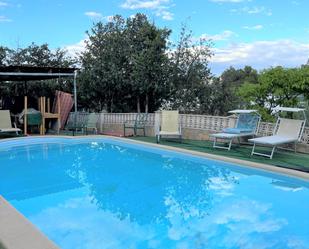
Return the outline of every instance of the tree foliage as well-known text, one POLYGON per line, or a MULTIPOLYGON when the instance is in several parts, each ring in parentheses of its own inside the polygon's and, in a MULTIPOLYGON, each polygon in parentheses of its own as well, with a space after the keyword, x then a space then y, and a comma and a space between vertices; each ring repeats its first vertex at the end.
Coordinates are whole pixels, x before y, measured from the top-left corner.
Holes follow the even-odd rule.
POLYGON ((226 115, 228 111, 233 109, 242 108, 246 105, 245 101, 237 94, 239 88, 247 82, 255 83, 257 82, 258 74, 256 70, 249 66, 246 66, 242 69, 236 69, 232 67, 228 68, 222 73, 220 77, 214 77, 211 83, 208 97, 209 99, 204 109, 204 112, 214 115, 226 115))
POLYGON ((8 52, 10 51, 7 47, 1 46, 0 47, 0 66, 5 66, 7 63, 8 52))
POLYGON ((238 94, 248 106, 259 109, 265 119, 271 119, 272 108, 279 106, 296 107, 299 103, 300 97, 309 98, 309 67, 304 66, 300 68, 289 68, 277 67, 264 70, 258 75, 258 83, 247 82, 239 89, 238 94))
POLYGON ((108 107, 111 112, 115 109, 115 100, 123 98, 121 88, 126 89, 124 78, 125 73, 123 65, 126 63, 126 47, 122 38, 124 33, 125 20, 119 16, 115 16, 112 21, 105 24, 101 22, 96 23, 88 34, 88 40, 86 43, 86 49, 81 58, 83 69, 80 78, 79 96, 83 104, 93 109, 101 110, 108 107), (89 100, 93 100, 90 103, 89 100))
POLYGON ((150 24, 145 15, 138 14, 133 18, 127 19, 127 29, 126 35, 129 45, 129 64, 132 71, 128 74, 130 81, 133 95, 136 99, 137 109, 139 112, 141 98, 144 99, 145 107, 144 109, 146 113, 151 106, 153 112, 160 104, 162 99, 166 93, 167 77, 168 58, 166 54, 167 46, 167 39, 170 34, 170 30, 157 28, 154 24, 150 24), (153 104, 150 106, 150 102, 153 104))
POLYGON ((161 29, 150 23, 145 15, 139 14, 125 20, 120 16, 116 16, 110 21, 105 24, 101 22, 96 23, 88 34, 89 40, 86 46, 86 50, 82 55, 81 59, 82 63, 82 69, 81 78, 84 101, 87 102, 89 97, 97 99, 99 104, 96 106, 100 111, 104 108, 110 112, 117 111, 125 111, 140 110, 140 104, 143 99, 144 105, 144 110, 148 112, 150 101, 152 104, 150 110, 154 111, 154 107, 158 105, 160 97, 164 93, 163 89, 166 83, 166 78, 165 67, 167 64, 166 45, 166 41, 170 31, 166 29, 161 29))
POLYGON ((195 41, 191 31, 188 31, 186 26, 183 26, 181 30, 180 37, 178 43, 173 45, 169 58, 169 80, 170 92, 169 97, 165 102, 165 106, 179 110, 186 113, 195 112, 199 113, 203 110, 201 108, 208 96, 209 84, 211 76, 209 66, 208 67, 209 60, 212 55, 211 48, 212 44, 209 40, 201 39, 195 41))

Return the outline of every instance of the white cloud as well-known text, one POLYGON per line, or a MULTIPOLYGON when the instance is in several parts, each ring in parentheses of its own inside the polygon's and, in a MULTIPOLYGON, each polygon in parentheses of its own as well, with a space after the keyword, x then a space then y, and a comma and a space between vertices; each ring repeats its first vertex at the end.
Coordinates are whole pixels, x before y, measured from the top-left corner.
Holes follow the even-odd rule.
POLYGON ((233 183, 233 180, 236 180, 231 178, 224 179, 221 177, 212 177, 210 178, 209 179, 209 189, 210 189, 217 192, 215 193, 220 196, 228 196, 233 195, 234 187, 235 187, 235 183, 233 183))
POLYGON ((251 0, 210 0, 211 2, 222 3, 239 3, 249 1, 251 0))
POLYGON ((98 208, 90 197, 78 197, 76 198, 68 199, 62 202, 55 203, 54 205, 40 211, 29 217, 30 221, 37 225, 42 231, 48 235, 53 235, 53 239, 62 246, 67 245, 71 248, 80 248, 80 245, 88 249, 100 249, 104 244, 104 248, 125 248, 128 244, 127 248, 135 248, 138 246, 138 242, 144 240, 151 240, 156 234, 152 227, 138 224, 138 222, 131 221, 129 216, 120 219, 118 213, 98 208))
POLYGON ((294 5, 298 5, 301 4, 297 1, 292 1, 290 2, 294 5))
POLYGON ((101 13, 92 11, 87 11, 89 12, 85 12, 84 14, 89 17, 93 19, 99 19, 103 17, 101 13))
MULTIPOLYGON (((284 244, 288 238, 281 232, 288 223, 285 219, 273 215, 273 209, 270 204, 254 201, 242 196, 238 196, 237 200, 229 198, 213 198, 214 207, 209 210, 203 210, 193 205, 184 210, 182 205, 174 197, 170 196, 165 199, 165 204, 169 211, 166 216, 169 220, 168 237, 172 240, 177 241, 179 246, 174 248, 259 248, 263 249, 270 248, 281 248, 280 245, 284 244), (268 235, 272 234, 274 239, 270 241, 268 235)), ((296 242, 294 244, 304 245, 307 242, 300 239, 302 238, 295 238, 296 242)))
POLYGON ((170 3, 169 2, 169 0, 147 0, 149 1, 141 0, 126 0, 121 6, 122 8, 135 10, 136 9, 156 9, 162 6, 162 4, 170 3))
POLYGON ((263 29, 263 25, 255 25, 253 26, 243 26, 244 29, 253 30, 259 30, 263 29))
POLYGON ((230 12, 235 13, 242 14, 240 13, 250 14, 248 15, 260 14, 270 16, 272 15, 272 10, 267 8, 263 6, 258 7, 256 6, 251 8, 250 7, 246 7, 235 9, 231 9, 230 12))
POLYGON ((232 37, 236 35, 236 33, 233 33, 235 32, 228 30, 226 30, 218 34, 213 35, 205 34, 201 35, 200 39, 209 39, 213 41, 220 41, 227 40, 232 37))
POLYGON ((9 5, 5 2, 1 1, 0 1, 0 7, 5 7, 9 5))
POLYGON ((0 16, 0 23, 3 22, 10 22, 13 20, 11 19, 10 19, 5 16, 0 16))
POLYGON ((162 19, 167 20, 173 20, 174 13, 173 15, 173 13, 169 11, 170 5, 171 0, 127 0, 120 6, 123 7, 121 8, 134 10, 139 9, 149 9, 153 11, 156 16, 162 17, 162 19))
POLYGON ((289 187, 279 186, 275 186, 276 189, 279 189, 286 192, 296 192, 304 190, 304 188, 300 187, 295 188, 289 187))
POLYGON ((75 56, 79 54, 85 50, 86 43, 87 39, 84 39, 82 40, 77 43, 69 45, 64 46, 64 49, 67 50, 69 55, 71 56, 75 56))
POLYGON ((264 41, 257 41, 250 43, 246 43, 230 44, 226 47, 214 49, 214 55, 211 59, 211 65, 214 73, 220 73, 230 66, 238 67, 242 67, 246 65, 250 65, 257 69, 261 69, 273 66, 295 67, 305 63, 309 57, 309 43, 301 43, 293 40, 285 39, 286 40, 264 41))
POLYGON ((105 21, 109 22, 113 21, 114 16, 112 15, 107 16, 103 16, 102 13, 93 11, 87 11, 89 12, 85 12, 84 14, 93 20, 97 20, 97 21, 101 20, 105 20, 105 21))
POLYGON ((156 15, 162 17, 162 19, 167 20, 173 20, 173 16, 174 14, 166 10, 158 10, 156 13, 156 15))

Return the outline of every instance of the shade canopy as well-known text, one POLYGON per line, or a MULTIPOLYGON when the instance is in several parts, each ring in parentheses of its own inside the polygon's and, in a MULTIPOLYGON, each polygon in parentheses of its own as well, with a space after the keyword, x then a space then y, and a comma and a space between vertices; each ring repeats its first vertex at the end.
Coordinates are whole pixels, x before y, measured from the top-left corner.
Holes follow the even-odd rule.
POLYGON ((240 114, 247 114, 254 113, 258 113, 258 111, 256 110, 242 110, 238 109, 236 110, 232 110, 227 113, 240 114))
POLYGON ((302 113, 303 117, 304 120, 308 120, 307 119, 306 113, 304 108, 300 108, 284 107, 276 107, 272 109, 274 110, 272 111, 278 112, 278 116, 279 116, 279 112, 281 111, 288 112, 298 113, 302 113))
POLYGON ((74 72, 78 69, 74 68, 70 68, 48 67, 44 67, 24 66, 1 66, 0 69, 0 81, 21 81, 26 82, 24 81, 43 80, 52 79, 66 77, 74 77, 74 72))
POLYGON ((302 112, 306 110, 302 108, 283 107, 277 107, 272 110, 276 111, 280 111, 293 112, 302 112))
POLYGON ((27 66, 21 65, 23 66, 0 66, 0 82, 3 81, 7 82, 8 81, 21 81, 19 82, 36 81, 54 79, 66 77, 72 77, 74 80, 73 84, 74 88, 73 90, 74 94, 74 99, 75 113, 77 113, 77 91, 76 86, 77 68, 71 68, 51 67, 47 67, 27 66))

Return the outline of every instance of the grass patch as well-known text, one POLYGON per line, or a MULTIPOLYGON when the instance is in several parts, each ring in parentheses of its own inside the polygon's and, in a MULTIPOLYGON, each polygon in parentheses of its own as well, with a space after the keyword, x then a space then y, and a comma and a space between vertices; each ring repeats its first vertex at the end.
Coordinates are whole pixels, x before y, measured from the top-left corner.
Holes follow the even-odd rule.
POLYGON ((1 242, 0 240, 0 249, 6 249, 1 242))

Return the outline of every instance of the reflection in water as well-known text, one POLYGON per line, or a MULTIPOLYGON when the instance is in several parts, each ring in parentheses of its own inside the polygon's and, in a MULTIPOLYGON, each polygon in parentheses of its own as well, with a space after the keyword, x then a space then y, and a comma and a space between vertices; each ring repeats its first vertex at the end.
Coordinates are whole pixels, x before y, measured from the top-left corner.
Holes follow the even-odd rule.
POLYGON ((53 240, 65 249, 138 248, 309 248, 308 188, 297 183, 292 183, 287 179, 270 180, 270 178, 256 175, 257 172, 237 168, 237 172, 219 162, 182 159, 178 157, 153 153, 108 143, 95 142, 84 144, 60 145, 54 144, 30 146, 0 153, 0 176, 5 181, 0 181, 0 193, 53 240), (281 191, 287 189, 300 189, 303 191, 281 191))
POLYGON ((304 188, 294 183, 289 182, 280 180, 280 181, 273 180, 271 183, 274 185, 275 185, 275 187, 284 191, 290 191, 294 192, 303 190, 304 188))
MULTIPOLYGON (((75 161, 72 171, 78 172, 83 171, 85 179, 81 180, 88 185, 92 196, 98 206, 104 210, 110 210, 119 214, 119 218, 123 219, 129 216, 130 220, 138 222, 140 224, 146 224, 152 222, 160 222, 167 215, 167 211, 165 203, 172 198, 178 202, 184 214, 194 209, 199 211, 199 215, 204 216, 212 206, 212 193, 208 191, 211 180, 216 177, 222 179, 222 185, 225 181, 229 184, 236 183, 232 177, 228 178, 230 172, 227 168, 209 167, 196 167, 196 163, 187 161, 185 165, 180 159, 168 157, 163 158, 157 154, 146 153, 136 150, 122 150, 119 146, 107 145, 101 145, 99 150, 95 149, 91 146, 92 153, 90 158, 85 161, 93 160, 94 163, 86 164, 75 161), (196 170, 191 170, 193 166, 196 170)), ((80 162, 81 157, 77 157, 80 162)))

